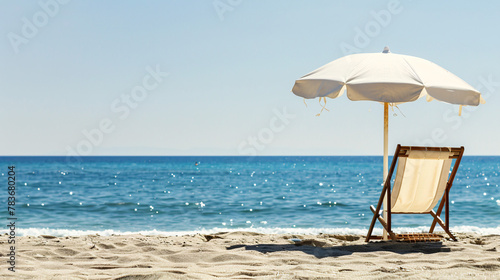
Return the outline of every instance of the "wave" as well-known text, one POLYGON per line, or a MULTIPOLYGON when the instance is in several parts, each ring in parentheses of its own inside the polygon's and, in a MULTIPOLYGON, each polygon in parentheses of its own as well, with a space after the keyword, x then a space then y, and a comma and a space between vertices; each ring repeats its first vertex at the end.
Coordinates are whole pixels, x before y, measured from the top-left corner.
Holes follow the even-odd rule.
MULTIPOLYGON (((187 231, 169 231, 153 230, 123 231, 110 229, 102 230, 85 230, 63 229, 39 228, 16 228, 16 236, 32 236, 49 235, 59 237, 72 236, 99 235, 103 236, 120 235, 130 235, 134 234, 149 235, 176 236, 184 235, 207 234, 211 234, 219 232, 233 232, 240 231, 253 232, 267 234, 294 234, 315 235, 323 233, 325 234, 360 235, 366 235, 368 229, 342 228, 266 228, 262 227, 248 228, 216 228, 187 231)), ((500 226, 493 228, 485 228, 474 226, 457 226, 451 228, 452 232, 461 233, 475 233, 483 235, 500 234, 500 226)), ((429 227, 422 226, 412 228, 406 227, 394 228, 394 232, 426 232, 429 227)), ((382 234, 382 228, 375 228, 373 234, 378 235, 382 234)), ((7 234, 8 230, 1 229, 0 234, 7 234)))

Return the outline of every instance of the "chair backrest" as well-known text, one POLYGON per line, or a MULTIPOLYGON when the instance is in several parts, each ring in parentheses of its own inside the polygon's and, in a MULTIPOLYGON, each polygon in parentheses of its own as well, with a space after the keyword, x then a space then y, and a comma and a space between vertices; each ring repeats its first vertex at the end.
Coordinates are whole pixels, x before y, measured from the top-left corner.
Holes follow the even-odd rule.
POLYGON ((398 155, 398 163, 395 181, 391 196, 391 211, 401 213, 426 213, 431 211, 442 197, 447 185, 451 166, 453 158, 456 158, 457 148, 436 148, 414 147, 403 147, 398 155))

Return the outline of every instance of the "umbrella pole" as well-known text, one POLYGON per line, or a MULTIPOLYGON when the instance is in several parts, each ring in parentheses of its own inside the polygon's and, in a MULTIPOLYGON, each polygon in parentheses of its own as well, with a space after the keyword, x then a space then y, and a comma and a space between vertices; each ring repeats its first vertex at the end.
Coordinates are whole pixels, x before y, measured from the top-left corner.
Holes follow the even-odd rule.
MULTIPOLYGON (((384 104, 384 146, 383 167, 383 181, 384 185, 388 174, 388 114, 389 109, 388 107, 389 105, 386 101, 384 104)), ((386 222, 388 220, 387 213, 387 196, 384 196, 383 205, 383 217, 386 222)), ((387 232, 384 227, 383 232, 383 239, 388 241, 387 232)))

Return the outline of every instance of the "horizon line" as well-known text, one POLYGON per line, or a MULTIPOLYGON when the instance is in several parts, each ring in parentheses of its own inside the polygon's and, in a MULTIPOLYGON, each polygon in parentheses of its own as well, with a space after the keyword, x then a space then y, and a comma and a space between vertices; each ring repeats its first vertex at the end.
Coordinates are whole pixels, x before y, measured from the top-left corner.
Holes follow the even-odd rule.
MULTIPOLYGON (((0 155, 0 158, 11 157, 369 157, 383 157, 383 155, 0 155)), ((477 154, 479 155, 471 154, 467 155, 463 155, 463 157, 475 156, 492 157, 500 156, 500 155, 485 155, 477 154)), ((394 155, 389 155, 390 158, 394 155)))

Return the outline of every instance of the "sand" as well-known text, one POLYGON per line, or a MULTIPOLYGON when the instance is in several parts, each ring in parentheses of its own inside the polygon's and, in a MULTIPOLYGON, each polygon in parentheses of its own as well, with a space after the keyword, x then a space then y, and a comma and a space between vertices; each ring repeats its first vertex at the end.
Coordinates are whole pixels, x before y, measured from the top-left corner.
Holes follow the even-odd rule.
MULTIPOLYGON (((75 237, 31 236, 17 237, 16 252, 16 272, 8 272, 6 262, 2 261, 0 275, 1 279, 171 279, 386 279, 390 278, 421 279, 500 279, 500 235, 457 234, 459 242, 447 241, 428 243, 379 242, 365 243, 362 236, 331 235, 327 234, 313 235, 275 235, 246 232, 233 232, 208 235, 174 236, 150 236, 136 235, 102 236, 94 235, 75 237), (290 238, 300 238, 302 242, 293 245, 290 238)), ((7 259, 7 237, 1 239, 2 260, 7 259)))

